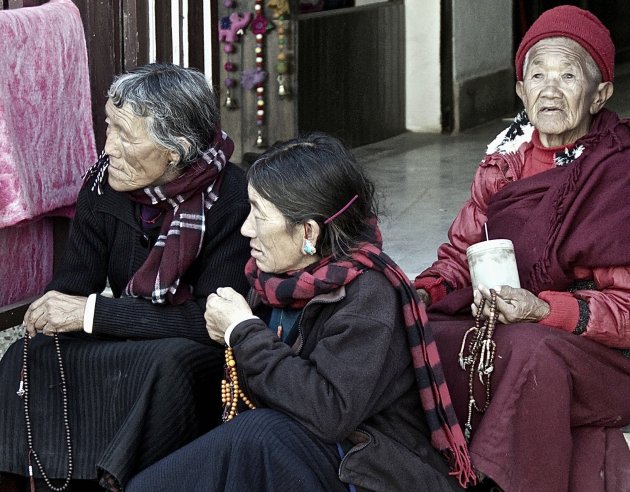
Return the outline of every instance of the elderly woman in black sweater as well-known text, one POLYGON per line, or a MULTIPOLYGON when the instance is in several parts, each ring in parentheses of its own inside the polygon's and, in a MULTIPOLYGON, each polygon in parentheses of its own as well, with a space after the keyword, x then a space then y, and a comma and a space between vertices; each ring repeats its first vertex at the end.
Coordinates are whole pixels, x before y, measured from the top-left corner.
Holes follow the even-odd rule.
POLYGON ((249 209, 244 172, 228 162, 234 145, 218 126, 218 110, 212 90, 201 72, 166 64, 152 64, 117 77, 109 90, 106 106, 107 137, 104 154, 85 176, 65 256, 45 294, 31 304, 23 319, 28 337, 15 343, 0 363, 0 397, 4 422, 0 429, 0 472, 25 476, 30 469, 35 477, 62 489, 72 479, 100 479, 102 485, 112 490, 121 489, 129 476, 211 428, 219 421, 220 404, 212 395, 218 391, 223 355, 221 347, 210 339, 204 325, 205 298, 219 287, 227 285, 244 294, 248 286, 243 272, 248 256, 247 241, 239 235, 239 228, 249 209), (113 297, 101 294, 109 281, 113 297))

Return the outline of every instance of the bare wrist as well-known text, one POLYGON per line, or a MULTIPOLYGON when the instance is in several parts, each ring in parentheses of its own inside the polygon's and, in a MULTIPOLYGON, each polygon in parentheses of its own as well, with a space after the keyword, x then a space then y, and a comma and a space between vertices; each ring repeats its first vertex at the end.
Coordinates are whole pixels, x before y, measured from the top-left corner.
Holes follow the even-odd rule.
POLYGON ((540 312, 541 314, 537 321, 539 321, 543 320, 548 317, 551 311, 550 306, 551 305, 544 301, 541 301, 540 312))

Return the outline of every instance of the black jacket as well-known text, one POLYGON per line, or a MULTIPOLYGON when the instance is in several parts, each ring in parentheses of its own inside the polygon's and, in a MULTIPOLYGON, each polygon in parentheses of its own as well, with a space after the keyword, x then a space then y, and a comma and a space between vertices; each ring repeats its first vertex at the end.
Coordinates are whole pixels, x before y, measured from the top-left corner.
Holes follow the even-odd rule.
POLYGON ((340 465, 339 476, 342 481, 370 490, 458 490, 457 481, 448 475, 447 465, 431 445, 423 411, 420 403, 398 295, 384 275, 369 270, 344 288, 316 297, 307 304, 298 320, 299 336, 292 348, 286 345, 260 320, 247 320, 236 326, 230 338, 242 382, 251 399, 259 406, 265 406, 284 412, 299 421, 324 442, 353 445, 340 465))

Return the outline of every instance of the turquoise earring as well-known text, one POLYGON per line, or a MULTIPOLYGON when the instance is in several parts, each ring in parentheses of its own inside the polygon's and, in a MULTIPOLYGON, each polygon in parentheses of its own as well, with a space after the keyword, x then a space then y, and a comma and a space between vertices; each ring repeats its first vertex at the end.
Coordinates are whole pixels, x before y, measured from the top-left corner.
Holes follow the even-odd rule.
POLYGON ((312 255, 311 256, 316 254, 316 249, 315 247, 309 239, 305 239, 304 241, 303 248, 303 252, 308 255, 312 255))
POLYGON ((302 248, 304 253, 311 256, 315 255, 317 251, 311 240, 307 238, 308 233, 307 232, 306 224, 304 224, 304 233, 303 248, 302 248))

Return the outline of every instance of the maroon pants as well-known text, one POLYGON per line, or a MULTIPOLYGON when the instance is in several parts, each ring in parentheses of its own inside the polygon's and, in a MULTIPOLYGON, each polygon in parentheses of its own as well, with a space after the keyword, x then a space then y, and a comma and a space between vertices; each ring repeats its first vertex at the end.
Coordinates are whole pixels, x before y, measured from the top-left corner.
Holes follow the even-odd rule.
MULTIPOLYGON (((536 324, 528 324, 497 325, 494 337, 497 349, 491 382, 492 390, 491 404, 484 415, 474 414, 473 433, 470 445, 471 457, 476 468, 490 477, 505 491, 570 492, 630 491, 630 452, 619 428, 630 423, 630 360, 617 351, 581 337, 536 324)), ((473 320, 448 320, 439 314, 431 317, 431 323, 455 410, 462 426, 466 422, 468 398, 468 375, 458 365, 458 354, 465 331, 472 326, 473 320)), ((484 402, 484 390, 476 377, 476 401, 484 402)))

